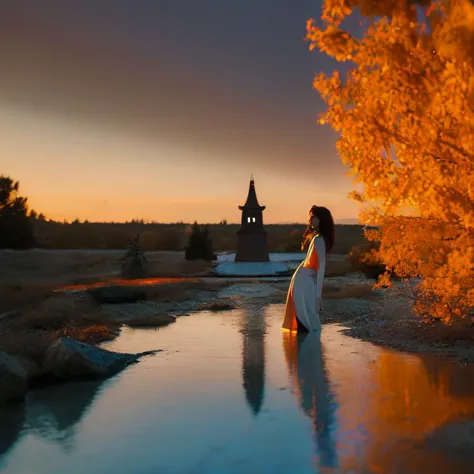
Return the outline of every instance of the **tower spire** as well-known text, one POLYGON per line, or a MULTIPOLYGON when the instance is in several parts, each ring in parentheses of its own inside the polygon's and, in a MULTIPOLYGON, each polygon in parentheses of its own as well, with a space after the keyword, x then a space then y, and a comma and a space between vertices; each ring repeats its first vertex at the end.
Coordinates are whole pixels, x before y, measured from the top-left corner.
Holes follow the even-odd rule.
POLYGON ((255 184, 253 178, 253 174, 252 174, 249 186, 249 189, 247 199, 244 205, 239 207, 240 210, 249 209, 259 210, 263 211, 265 208, 265 206, 261 206, 258 202, 258 201, 255 188, 255 184))

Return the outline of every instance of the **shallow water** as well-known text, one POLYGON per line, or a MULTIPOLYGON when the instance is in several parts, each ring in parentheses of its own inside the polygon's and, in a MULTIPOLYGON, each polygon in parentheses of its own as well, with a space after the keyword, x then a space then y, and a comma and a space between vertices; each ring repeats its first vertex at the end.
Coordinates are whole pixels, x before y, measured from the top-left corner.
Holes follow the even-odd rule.
POLYGON ((160 329, 126 329, 118 339, 104 346, 111 350, 135 352, 161 348, 165 351, 145 359, 108 381, 65 384, 31 392, 25 406, 0 413, 0 472, 7 474, 120 474, 297 473, 460 473, 469 472, 468 467, 442 453, 425 449, 421 443, 426 433, 448 420, 474 413, 474 369, 435 359, 396 353, 344 336, 335 325, 324 326, 321 340, 310 335, 303 339, 280 332, 283 305, 249 307, 223 313, 201 313, 181 318, 173 325, 160 329))

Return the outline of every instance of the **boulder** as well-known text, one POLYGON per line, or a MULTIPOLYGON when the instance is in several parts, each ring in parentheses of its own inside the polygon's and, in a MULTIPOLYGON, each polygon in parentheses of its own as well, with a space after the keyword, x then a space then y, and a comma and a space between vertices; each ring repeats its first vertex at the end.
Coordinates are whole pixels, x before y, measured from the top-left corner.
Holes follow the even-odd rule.
POLYGON ((23 357, 19 356, 15 356, 16 360, 20 366, 24 369, 27 375, 28 380, 31 382, 31 380, 41 376, 41 368, 40 364, 30 359, 23 357))
POLYGON ((197 306, 196 310, 199 311, 214 311, 212 312, 225 311, 232 310, 236 308, 236 305, 230 302, 218 301, 213 302, 203 303, 202 303, 197 306))
POLYGON ((100 304, 113 304, 132 303, 137 301, 146 299, 146 295, 144 291, 138 288, 126 286, 107 286, 105 287, 99 287, 88 290, 89 294, 100 304))
POLYGON ((28 388, 28 375, 26 371, 14 356, 10 356, 4 352, 0 352, 0 404, 13 400, 23 399, 28 388))
POLYGON ((169 315, 164 314, 160 315, 139 316, 135 318, 132 318, 125 323, 132 327, 159 327, 166 326, 176 321, 176 317, 169 315))
POLYGON ((133 354, 117 353, 105 350, 68 338, 61 338, 51 343, 46 352, 43 367, 43 371, 44 375, 51 378, 63 380, 87 377, 106 377, 115 374, 127 366, 137 361, 140 356, 133 354))

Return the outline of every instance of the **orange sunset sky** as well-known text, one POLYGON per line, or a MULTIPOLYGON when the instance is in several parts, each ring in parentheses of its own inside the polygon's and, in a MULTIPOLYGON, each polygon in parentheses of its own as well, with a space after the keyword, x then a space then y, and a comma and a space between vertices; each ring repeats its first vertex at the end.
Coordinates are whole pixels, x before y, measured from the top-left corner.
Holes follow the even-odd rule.
POLYGON ((22 194, 28 196, 30 205, 50 218, 101 221, 123 221, 135 218, 165 222, 186 221, 215 222, 225 218, 230 222, 241 221, 238 206, 245 202, 250 175, 254 174, 259 202, 267 207, 263 217, 266 223, 305 222, 310 205, 316 204, 330 207, 337 222, 349 222, 357 217, 358 205, 346 197, 353 185, 336 153, 336 136, 330 128, 316 125, 316 117, 324 105, 310 86, 315 72, 332 70, 336 65, 319 53, 309 51, 303 39, 306 19, 320 15, 320 1, 258 0, 221 1, 163 0, 44 0, 4 0, 0 20, 0 172, 20 181, 22 194))

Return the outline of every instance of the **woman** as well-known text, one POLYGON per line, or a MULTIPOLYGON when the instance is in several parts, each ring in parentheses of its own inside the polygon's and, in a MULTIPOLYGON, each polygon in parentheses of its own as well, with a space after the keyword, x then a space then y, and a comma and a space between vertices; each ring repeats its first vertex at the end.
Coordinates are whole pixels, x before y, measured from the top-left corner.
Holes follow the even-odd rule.
POLYGON ((302 251, 308 247, 306 258, 297 269, 292 278, 287 298, 283 329, 291 331, 307 332, 321 330, 321 324, 319 314, 322 309, 321 296, 327 253, 331 251, 335 238, 335 230, 333 218, 329 210, 324 207, 313 206, 309 213, 309 224, 303 235, 302 251))

